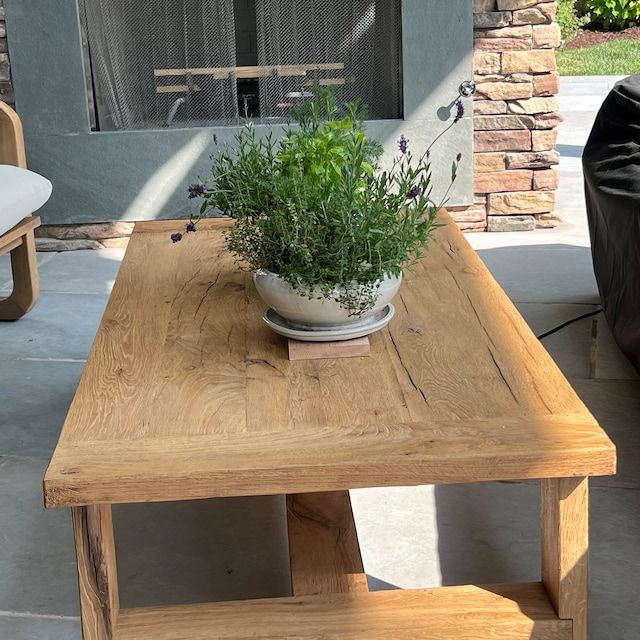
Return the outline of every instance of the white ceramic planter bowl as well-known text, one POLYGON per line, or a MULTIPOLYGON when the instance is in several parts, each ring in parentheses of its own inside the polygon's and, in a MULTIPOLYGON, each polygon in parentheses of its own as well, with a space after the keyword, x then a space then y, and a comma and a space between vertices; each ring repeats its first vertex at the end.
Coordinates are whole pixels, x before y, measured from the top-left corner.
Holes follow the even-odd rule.
POLYGON ((385 276, 377 291, 378 295, 376 302, 373 308, 360 315, 350 315, 348 310, 332 299, 314 297, 310 298, 302 295, 276 274, 266 270, 257 270, 253 277, 256 288, 265 303, 290 323, 306 329, 317 327, 328 327, 360 323, 379 312, 389 303, 399 290, 403 277, 393 277, 385 276))

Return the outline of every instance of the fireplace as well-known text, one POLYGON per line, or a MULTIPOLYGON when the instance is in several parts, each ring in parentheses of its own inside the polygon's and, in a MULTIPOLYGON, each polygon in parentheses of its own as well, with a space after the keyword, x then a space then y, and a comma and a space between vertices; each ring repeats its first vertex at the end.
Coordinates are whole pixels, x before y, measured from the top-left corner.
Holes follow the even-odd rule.
MULTIPOLYGON (((211 156, 233 140, 245 116, 251 117, 259 134, 281 135, 288 115, 319 86, 333 87, 341 100, 359 99, 368 104, 367 131, 384 145, 383 165, 397 153, 397 139, 404 134, 418 155, 452 122, 461 84, 473 78, 473 2, 467 0, 193 0, 4 0, 16 106, 23 120, 30 167, 52 179, 56 189, 42 216, 50 224, 172 218, 193 212, 184 190, 191 178, 207 176, 211 156)), ((449 184, 451 159, 461 152, 462 162, 448 205, 473 205, 473 97, 464 96, 465 117, 434 147, 434 184, 449 184)))
POLYGON ((333 88, 340 102, 359 100, 368 106, 369 119, 396 119, 402 117, 400 0, 168 0, 80 0, 79 7, 85 45, 84 52, 90 88, 94 94, 92 120, 97 131, 168 127, 233 125, 246 116, 261 122, 281 122, 320 85, 333 88))

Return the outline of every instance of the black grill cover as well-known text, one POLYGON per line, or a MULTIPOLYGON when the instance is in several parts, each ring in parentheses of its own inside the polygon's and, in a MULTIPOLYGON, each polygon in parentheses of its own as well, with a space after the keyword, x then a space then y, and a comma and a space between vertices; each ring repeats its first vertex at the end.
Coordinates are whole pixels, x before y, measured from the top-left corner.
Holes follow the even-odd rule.
POLYGON ((583 164, 588 221, 591 239, 594 269, 606 317, 617 344, 640 373, 640 74, 635 74, 617 83, 607 97, 599 112, 583 153, 583 164))

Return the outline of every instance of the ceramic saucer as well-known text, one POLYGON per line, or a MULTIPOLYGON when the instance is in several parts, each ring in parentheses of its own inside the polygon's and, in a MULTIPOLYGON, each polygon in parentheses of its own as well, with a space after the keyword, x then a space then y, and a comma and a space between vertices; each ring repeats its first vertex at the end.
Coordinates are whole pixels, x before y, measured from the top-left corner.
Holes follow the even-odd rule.
POLYGON ((328 327, 311 329, 303 329, 290 323, 270 307, 263 314, 263 320, 273 331, 288 338, 310 342, 326 342, 350 340, 368 335, 385 327, 396 313, 393 304, 388 304, 378 313, 360 322, 346 325, 336 325, 328 327))

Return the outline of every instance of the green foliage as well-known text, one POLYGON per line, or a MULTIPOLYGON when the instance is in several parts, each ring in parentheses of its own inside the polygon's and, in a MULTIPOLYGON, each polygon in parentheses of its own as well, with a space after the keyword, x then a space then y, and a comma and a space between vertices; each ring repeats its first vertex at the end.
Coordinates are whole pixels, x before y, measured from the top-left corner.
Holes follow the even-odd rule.
POLYGON ((581 28, 589 22, 589 16, 582 15, 578 5, 581 4, 576 0, 558 0, 556 19, 561 29, 562 40, 567 41, 575 37, 581 28))
POLYGON ((620 39, 581 49, 559 50, 557 54, 558 71, 562 75, 629 75, 640 72, 640 40, 620 39))
MULTIPOLYGON (((414 162, 410 152, 399 154, 390 171, 379 171, 376 163, 382 146, 367 138, 363 129, 362 110, 358 104, 350 104, 340 111, 330 92, 319 92, 315 99, 296 113, 297 126, 290 126, 279 143, 270 134, 260 137, 250 122, 237 134, 235 149, 227 149, 214 160, 210 185, 206 189, 200 215, 215 207, 236 220, 227 238, 229 248, 251 270, 266 269, 279 275, 304 294, 333 297, 355 314, 361 313, 373 305, 378 284, 385 274, 399 275, 403 267, 419 257, 437 226, 436 215, 439 207, 431 199, 431 168, 428 152, 414 162)), ((452 165, 452 181, 456 176, 459 158, 452 165)))
POLYGON ((640 20, 640 0, 586 0, 585 4, 586 8, 591 14, 591 19, 593 23, 601 24, 607 29, 620 29, 637 25, 640 20))

